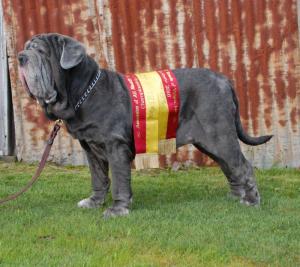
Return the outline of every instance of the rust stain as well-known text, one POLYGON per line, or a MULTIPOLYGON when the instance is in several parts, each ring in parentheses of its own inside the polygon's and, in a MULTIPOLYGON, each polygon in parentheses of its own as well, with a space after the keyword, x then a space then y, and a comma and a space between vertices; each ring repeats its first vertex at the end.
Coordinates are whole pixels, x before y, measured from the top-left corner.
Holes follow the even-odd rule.
POLYGON ((125 52, 128 56, 124 57, 126 64, 126 70, 129 72, 134 72, 135 68, 135 62, 134 57, 135 53, 134 48, 134 34, 136 31, 135 24, 131 24, 130 17, 132 16, 128 16, 128 12, 130 12, 130 10, 127 5, 126 1, 120 1, 119 6, 119 16, 121 23, 120 22, 122 34, 125 42, 125 46, 123 43, 123 47, 125 51, 125 52))
POLYGON ((189 154, 188 147, 180 147, 177 151, 177 161, 183 163, 189 160, 189 154))
MULTIPOLYGON (((278 24, 282 24, 283 17, 280 13, 279 8, 280 10, 280 5, 274 5, 270 4, 269 7, 272 13, 273 21, 273 25, 271 25, 270 34, 273 41, 274 57, 274 61, 280 63, 281 59, 280 51, 282 47, 282 42, 283 38, 280 27, 278 27, 278 24)), ((274 80, 276 87, 275 96, 276 100, 279 110, 280 116, 279 123, 283 128, 286 124, 286 120, 281 117, 285 116, 281 114, 285 111, 284 110, 285 97, 286 93, 285 83, 283 79, 283 73, 281 69, 277 69, 275 72, 275 76, 274 80)), ((265 107, 266 119, 266 125, 269 129, 272 125, 272 119, 273 121, 271 110, 271 106, 265 107)), ((261 22, 264 21, 265 18, 261 18, 261 22)))
POLYGON ((129 20, 128 25, 129 23, 129 27, 128 32, 132 31, 132 34, 127 34, 130 35, 126 38, 129 38, 131 44, 132 50, 130 56, 129 55, 130 60, 131 68, 128 69, 128 72, 135 72, 137 69, 137 65, 139 60, 137 60, 137 56, 140 55, 139 49, 139 45, 141 41, 140 37, 138 36, 140 31, 139 26, 139 16, 137 16, 138 4, 139 3, 135 0, 131 2, 131 5, 129 5, 129 10, 128 10, 131 15, 127 16, 129 20))
POLYGON ((7 25, 12 25, 12 21, 11 6, 11 1, 9 0, 2 0, 3 13, 4 17, 5 20, 7 25))
POLYGON ((136 67, 135 71, 141 70, 139 71, 145 71, 146 53, 146 52, 143 45, 141 44, 143 43, 142 36, 143 28, 142 30, 141 18, 139 15, 140 5, 141 5, 139 0, 136 0, 134 1, 136 8, 132 10, 132 20, 135 20, 135 22, 137 26, 137 30, 135 34, 136 42, 136 51, 138 63, 139 63, 137 69, 136 67))
POLYGON ((31 136, 34 144, 37 144, 36 133, 38 131, 42 132, 42 138, 43 140, 47 140, 49 133, 49 120, 47 119, 42 111, 38 105, 38 104, 32 101, 28 101, 30 102, 24 107, 24 111, 26 115, 27 120, 35 124, 38 127, 33 127, 30 131, 31 136))
POLYGON ((185 46, 185 51, 187 60, 186 61, 186 66, 184 67, 193 67, 194 57, 193 44, 192 46, 193 39, 192 35, 193 31, 192 17, 190 8, 191 8, 190 4, 190 0, 184 0, 183 4, 184 6, 184 11, 185 15, 184 26, 185 46))
POLYGON ((201 2, 197 0, 193 0, 192 5, 193 22, 194 28, 193 26, 194 31, 193 31, 197 49, 198 66, 200 67, 204 65, 204 55, 202 46, 204 41, 204 34, 203 36, 204 28, 201 13, 201 2))
POLYGON ((17 49, 20 50, 22 49, 24 44, 26 40, 25 36, 21 33, 26 33, 28 34, 28 28, 27 24, 28 22, 25 18, 25 10, 24 12, 25 6, 24 7, 21 3, 21 1, 18 1, 16 0, 11 2, 12 6, 12 10, 13 8, 15 15, 16 13, 16 19, 21 21, 19 22, 21 23, 22 21, 22 29, 23 31, 21 32, 19 28, 18 38, 17 37, 16 43, 17 49))
POLYGON ((177 18, 178 14, 177 9, 177 0, 169 0, 170 14, 170 27, 171 33, 173 40, 173 54, 175 62, 175 67, 178 68, 181 66, 181 63, 179 51, 179 44, 177 41, 177 35, 178 25, 177 18))
MULTIPOLYGON (((159 62, 158 58, 158 54, 157 35, 154 30, 155 22, 155 9, 154 5, 155 1, 147 1, 145 0, 141 2, 144 4, 145 12, 146 25, 146 29, 148 33, 146 37, 147 37, 149 43, 148 44, 148 49, 149 53, 148 57, 150 64, 150 66, 151 70, 155 69, 159 66, 158 63, 159 62)), ((156 4, 160 5, 160 1, 159 0, 156 4)))
MULTIPOLYGON (((297 93, 297 89, 299 90, 300 86, 299 77, 297 80, 295 73, 297 68, 295 63, 295 59, 300 59, 292 57, 292 51, 297 50, 299 41, 297 37, 298 37, 298 30, 296 9, 296 3, 292 2, 286 9, 286 17, 291 18, 287 22, 285 31, 287 35, 286 37, 287 43, 287 47, 285 51, 286 54, 289 55, 289 59, 287 63, 289 72, 288 71, 287 78, 288 83, 287 88, 287 94, 289 97, 289 101, 293 106, 293 102, 296 102, 296 105, 299 104, 296 99, 297 93)), ((290 119, 292 123, 292 131, 297 132, 299 125, 299 120, 297 121, 295 108, 294 108, 287 117, 287 119, 290 119)))
POLYGON ((270 111, 272 108, 272 92, 269 83, 269 61, 271 50, 269 45, 267 41, 270 36, 269 32, 266 26, 266 10, 267 6, 264 1, 259 1, 256 8, 257 16, 257 22, 261 25, 260 30, 260 45, 259 49, 260 65, 260 71, 263 76, 263 86, 262 86, 264 94, 264 101, 265 119, 265 123, 268 129, 272 123, 272 115, 270 111))
POLYGON ((296 107, 292 108, 292 109, 290 113, 290 119, 291 121, 293 126, 297 126, 298 122, 298 118, 300 118, 300 114, 298 113, 297 115, 297 108, 296 107))
POLYGON ((218 69, 218 59, 217 61, 218 56, 217 41, 217 37, 218 33, 216 29, 216 22, 215 13, 216 9, 214 1, 204 1, 205 22, 205 26, 208 42, 209 40, 209 66, 212 70, 217 71, 218 69))
POLYGON ((169 155, 169 164, 171 167, 173 163, 176 162, 177 162, 177 154, 175 153, 171 153, 173 154, 169 155))
MULTIPOLYGON (((38 4, 34 1, 29 1, 11 0, 12 7, 13 11, 16 16, 16 20, 19 22, 17 30, 17 51, 22 50, 25 42, 26 41, 35 34, 47 32, 57 32, 73 36, 73 28, 71 24, 72 22, 70 18, 72 12, 71 8, 72 6, 69 1, 65 1, 57 2, 59 1, 41 0, 38 4)), ((73 14, 75 22, 80 22, 78 19, 82 11, 87 8, 83 5, 82 5, 75 9, 73 14)), ((73 0, 72 3, 74 6, 78 1, 73 0)), ((82 39, 80 35, 76 36, 76 38, 82 39)), ((89 29, 92 30, 91 26, 89 29)))
POLYGON ((249 76, 247 86, 247 90, 249 97, 251 101, 249 101, 251 118, 252 120, 252 125, 254 134, 257 135, 259 130, 258 120, 259 114, 259 107, 258 103, 260 102, 259 90, 256 89, 260 87, 257 80, 258 73, 258 69, 257 52, 255 49, 255 27, 256 23, 253 5, 251 1, 245 1, 244 5, 243 10, 245 10, 245 25, 246 39, 248 44, 248 48, 247 50, 250 61, 248 69, 249 76))
POLYGON ((112 41, 116 57, 116 69, 121 72, 127 72, 142 71, 164 67, 166 67, 164 58, 165 50, 165 46, 162 34, 157 32, 157 28, 161 27, 164 22, 164 14, 160 11, 161 7, 161 0, 145 1, 141 1, 133 0, 129 7, 125 1, 110 1, 110 8, 112 15, 113 24, 112 25, 112 41), (141 28, 143 24, 145 28, 141 28), (149 62, 149 67, 146 66, 149 62))
POLYGON ((197 149, 196 148, 193 152, 193 157, 192 157, 194 162, 196 166, 217 166, 217 163, 206 155, 201 152, 197 149))
POLYGON ((162 168, 166 168, 167 166, 167 156, 165 155, 159 155, 159 167, 162 168))
MULTIPOLYGON (((17 67, 16 53, 23 48, 25 41, 35 34, 45 32, 57 32, 75 37, 86 45, 89 53, 103 66, 115 66, 116 70, 125 73, 167 68, 170 63, 176 67, 208 66, 215 70, 219 70, 230 77, 234 82, 239 97, 241 117, 246 130, 252 126, 253 135, 266 134, 264 130, 299 135, 299 73, 297 13, 295 0, 272 1, 230 0, 130 0, 130 6, 127 1, 111 0, 37 0, 3 0, 4 16, 9 35, 8 49, 10 57, 9 62, 10 76, 12 84, 15 114, 18 138, 35 142, 36 146, 41 146, 40 138, 46 136, 49 130, 43 113, 32 103, 24 100, 25 94, 17 81, 17 67), (103 47, 112 46, 110 53, 103 52, 103 47), (97 7, 102 7, 104 12, 101 16, 97 7), (31 132, 28 137, 26 131, 31 132)), ((211 165, 213 161, 196 150, 191 151, 187 148, 183 148, 176 154, 160 157, 160 166, 170 166, 175 161, 183 162, 192 160, 196 165, 211 165)), ((277 154, 273 158, 283 158, 279 153, 284 153, 279 149, 296 138, 285 138, 281 135, 278 139, 278 145, 273 149, 277 154)), ((289 144, 293 149, 293 155, 297 155, 297 144, 289 144)), ((70 146, 74 144, 69 140, 70 146)))
MULTIPOLYGON (((107 52, 105 56, 105 49, 109 46, 111 46, 109 38, 107 38, 106 33, 107 29, 105 27, 106 15, 104 14, 105 12, 100 11, 101 5, 99 6, 96 4, 99 3, 95 0, 94 1, 96 17, 95 21, 96 20, 95 24, 97 25, 97 34, 95 34, 95 39, 97 39, 96 46, 97 55, 99 53, 100 58, 99 60, 99 64, 101 68, 109 68, 108 63, 111 63, 109 59, 110 55, 109 56, 107 52)), ((106 7, 105 5, 101 6, 105 9, 106 7)), ((97 61, 97 58, 95 54, 95 58, 97 61)))
POLYGON ((229 8, 228 1, 229 0, 219 0, 221 1, 217 1, 218 5, 219 15, 219 26, 218 24, 219 30, 221 44, 220 55, 222 61, 221 70, 222 72, 230 77, 232 77, 231 70, 230 58, 228 48, 229 38, 229 34, 231 31, 231 25, 230 25, 227 12, 229 8))
POLYGON ((142 5, 143 3, 144 8, 147 12, 146 13, 146 25, 149 27, 153 24, 154 20, 154 14, 153 1, 143 0, 141 0, 142 5))
POLYGON ((149 53, 150 57, 149 55, 150 68, 151 70, 156 69, 156 68, 158 61, 157 57, 158 51, 156 43, 153 39, 153 33, 150 32, 148 35, 149 41, 149 45, 148 49, 149 53))
POLYGON ((205 162, 204 159, 204 154, 202 153, 197 149, 196 148, 193 152, 193 161, 195 162, 196 166, 203 166, 205 162))
POLYGON ((235 43, 236 51, 236 69, 234 72, 234 79, 239 97, 240 107, 240 112, 241 116, 244 120, 243 126, 247 132, 249 119, 248 110, 248 96, 247 92, 246 87, 247 80, 245 76, 245 67, 243 63, 243 34, 242 27, 241 10, 241 6, 240 1, 236 0, 232 0, 232 29, 235 43))
MULTIPOLYGON (((161 32, 160 33, 158 39, 159 43, 160 61, 160 68, 163 69, 169 68, 168 63, 167 65, 166 53, 165 36, 163 31, 161 32)), ((158 15, 157 22, 158 29, 162 29, 167 26, 165 25, 164 24, 165 16, 163 12, 160 11, 158 15)))
POLYGON ((117 1, 110 1, 110 9, 112 16, 112 44, 114 48, 115 59, 116 65, 116 70, 120 71, 121 72, 125 72, 125 68, 123 60, 124 54, 122 47, 122 43, 120 42, 120 38, 122 35, 122 31, 121 24, 119 20, 119 6, 117 1))

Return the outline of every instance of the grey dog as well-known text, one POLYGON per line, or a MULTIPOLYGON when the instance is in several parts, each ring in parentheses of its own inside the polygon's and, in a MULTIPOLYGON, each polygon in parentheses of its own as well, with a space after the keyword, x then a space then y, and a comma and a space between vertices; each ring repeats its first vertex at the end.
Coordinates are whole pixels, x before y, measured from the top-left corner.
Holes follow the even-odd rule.
MULTIPOLYGON (((123 78, 122 74, 104 69, 100 69, 96 62, 87 54, 83 45, 70 37, 54 33, 37 35, 27 42, 24 49, 18 56, 21 77, 30 96, 38 100, 48 118, 54 120, 60 118, 64 121, 68 131, 74 138, 78 139, 86 153, 91 173, 93 195, 79 202, 77 206, 89 208, 98 207, 104 203, 110 184, 108 173, 110 167, 112 175, 112 189, 113 205, 104 212, 104 217, 112 217, 128 214, 132 197, 131 180, 131 162, 135 156, 130 95, 123 78)), ((223 75, 204 68, 193 68, 172 70, 178 81, 180 92, 180 101, 179 122, 177 130, 176 143, 177 148, 186 144, 192 144, 198 149, 209 156, 218 163, 228 180, 232 194, 240 199, 241 203, 248 205, 257 205, 260 201, 259 195, 252 166, 242 154, 238 140, 253 146, 267 142, 272 136, 251 137, 245 133, 242 127, 239 112, 238 101, 231 82, 223 75)))

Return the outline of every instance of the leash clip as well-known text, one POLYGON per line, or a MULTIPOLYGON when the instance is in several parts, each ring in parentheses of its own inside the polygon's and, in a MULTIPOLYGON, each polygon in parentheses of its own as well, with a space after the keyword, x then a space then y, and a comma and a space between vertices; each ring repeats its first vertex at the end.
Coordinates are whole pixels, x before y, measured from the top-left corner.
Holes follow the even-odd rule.
POLYGON ((49 140, 47 141, 48 145, 52 145, 55 138, 57 134, 63 123, 63 120, 59 119, 58 118, 55 122, 52 132, 51 132, 49 140))
POLYGON ((55 125, 56 124, 60 126, 63 124, 63 120, 62 119, 58 119, 55 121, 55 125))

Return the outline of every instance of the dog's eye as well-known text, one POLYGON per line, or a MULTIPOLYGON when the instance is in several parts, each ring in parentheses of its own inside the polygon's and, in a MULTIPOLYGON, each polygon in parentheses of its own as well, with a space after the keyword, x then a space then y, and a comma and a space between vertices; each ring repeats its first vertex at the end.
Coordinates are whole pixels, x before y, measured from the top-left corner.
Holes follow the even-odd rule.
POLYGON ((40 55, 48 57, 50 56, 49 53, 47 49, 44 49, 40 47, 35 50, 40 54, 40 55))
POLYGON ((41 49, 37 49, 37 51, 41 54, 45 54, 45 51, 41 49))

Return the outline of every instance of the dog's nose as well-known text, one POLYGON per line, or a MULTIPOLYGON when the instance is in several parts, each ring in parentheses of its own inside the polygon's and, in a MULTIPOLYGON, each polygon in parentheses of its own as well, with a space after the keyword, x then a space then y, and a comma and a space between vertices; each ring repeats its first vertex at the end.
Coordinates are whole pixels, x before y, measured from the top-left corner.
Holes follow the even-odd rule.
POLYGON ((27 56, 23 54, 19 54, 18 57, 19 62, 20 66, 24 66, 28 60, 27 56))

